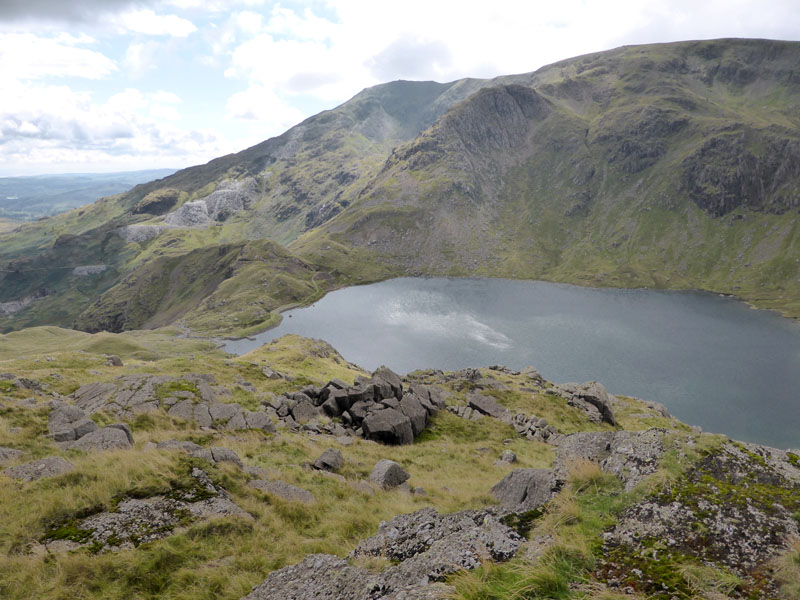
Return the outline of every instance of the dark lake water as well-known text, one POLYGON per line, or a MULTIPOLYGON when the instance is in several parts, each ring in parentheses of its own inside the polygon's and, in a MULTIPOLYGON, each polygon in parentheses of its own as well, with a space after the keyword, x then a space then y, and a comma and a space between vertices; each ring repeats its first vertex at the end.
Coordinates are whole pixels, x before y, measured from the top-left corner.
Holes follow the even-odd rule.
POLYGON ((240 340, 226 344, 227 351, 241 354, 288 332, 328 340, 346 359, 372 371, 382 363, 402 374, 418 368, 458 369, 463 367, 503 364, 516 369, 532 364, 549 380, 561 383, 598 380, 611 392, 661 402, 679 419, 734 438, 785 448, 800 448, 800 325, 771 312, 754 310, 733 299, 705 293, 586 288, 542 282, 493 279, 403 278, 332 292, 311 307, 289 311, 280 325, 259 335, 256 341, 240 340))

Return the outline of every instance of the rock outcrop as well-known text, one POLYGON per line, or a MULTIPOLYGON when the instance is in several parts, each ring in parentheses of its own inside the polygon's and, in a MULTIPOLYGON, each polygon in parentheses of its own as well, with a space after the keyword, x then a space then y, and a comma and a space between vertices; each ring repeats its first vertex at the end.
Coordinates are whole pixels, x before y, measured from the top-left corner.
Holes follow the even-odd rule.
POLYGON ((6 476, 23 481, 33 481, 58 475, 72 471, 75 467, 72 463, 61 457, 48 457, 6 469, 3 472, 6 476))

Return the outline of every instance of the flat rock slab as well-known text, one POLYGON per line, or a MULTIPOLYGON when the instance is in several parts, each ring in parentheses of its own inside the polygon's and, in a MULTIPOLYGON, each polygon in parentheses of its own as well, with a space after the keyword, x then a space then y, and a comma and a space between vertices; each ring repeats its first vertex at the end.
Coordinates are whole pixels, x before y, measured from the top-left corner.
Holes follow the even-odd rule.
POLYGON ((75 465, 61 457, 48 457, 6 469, 2 472, 7 476, 24 481, 33 481, 62 474, 73 470, 75 465))
POLYGON ((502 419, 507 416, 507 410, 494 399, 494 398, 477 393, 470 393, 467 399, 467 403, 469 407, 485 415, 498 419, 502 419))
POLYGON ((2 465, 15 460, 24 455, 26 453, 21 450, 5 447, 0 447, 0 465, 2 465))
POLYGON ((546 503, 556 494, 559 486, 552 470, 538 469, 515 469, 491 489, 491 494, 506 508, 515 512, 529 511, 546 503))
POLYGON ((305 503, 312 503, 316 501, 314 495, 309 491, 304 489, 279 480, 270 481, 264 480, 252 480, 247 485, 254 488, 280 497, 289 501, 297 501, 305 503))
POLYGON ((65 442, 61 444, 64 448, 88 451, 97 451, 117 449, 126 449, 131 447, 132 445, 127 432, 123 429, 116 427, 109 426, 91 432, 81 437, 77 440, 73 442, 65 442))

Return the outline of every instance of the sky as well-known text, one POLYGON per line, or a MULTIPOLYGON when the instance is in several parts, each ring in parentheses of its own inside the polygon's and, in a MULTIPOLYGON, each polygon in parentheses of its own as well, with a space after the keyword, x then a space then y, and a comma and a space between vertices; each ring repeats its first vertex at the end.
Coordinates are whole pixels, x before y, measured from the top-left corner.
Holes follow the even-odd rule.
POLYGON ((308 2, 277 2, 261 0, 0 0, 0 176, 187 167, 245 148, 279 134, 309 116, 342 103, 366 87, 399 79, 449 81, 464 77, 487 78, 505 74, 527 72, 559 60, 623 45, 725 37, 749 37, 800 40, 800 0, 401 0, 312 0, 308 2))

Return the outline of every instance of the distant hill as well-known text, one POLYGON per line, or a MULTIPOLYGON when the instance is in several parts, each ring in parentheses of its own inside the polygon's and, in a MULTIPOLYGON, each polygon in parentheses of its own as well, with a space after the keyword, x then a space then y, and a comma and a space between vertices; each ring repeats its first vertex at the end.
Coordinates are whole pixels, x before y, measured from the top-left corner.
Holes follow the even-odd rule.
POLYGON ((281 305, 310 301, 331 288, 401 275, 471 275, 532 278, 600 286, 704 289, 733 295, 796 317, 800 311, 800 43, 763 40, 725 39, 625 47, 565 60, 532 72, 489 80, 465 79, 448 83, 398 81, 366 89, 339 107, 311 117, 276 138, 77 209, 0 236, 0 301, 16 311, 0 317, 0 331, 42 324, 74 326, 88 331, 132 329, 182 321, 195 331, 240 335, 272 324, 281 305))
POLYGON ((138 184, 165 177, 174 173, 176 169, 154 169, 148 170, 108 173, 62 174, 15 177, 0 177, 0 219, 19 221, 27 221, 64 212, 93 202, 102 197, 118 194, 126 191, 138 184))

